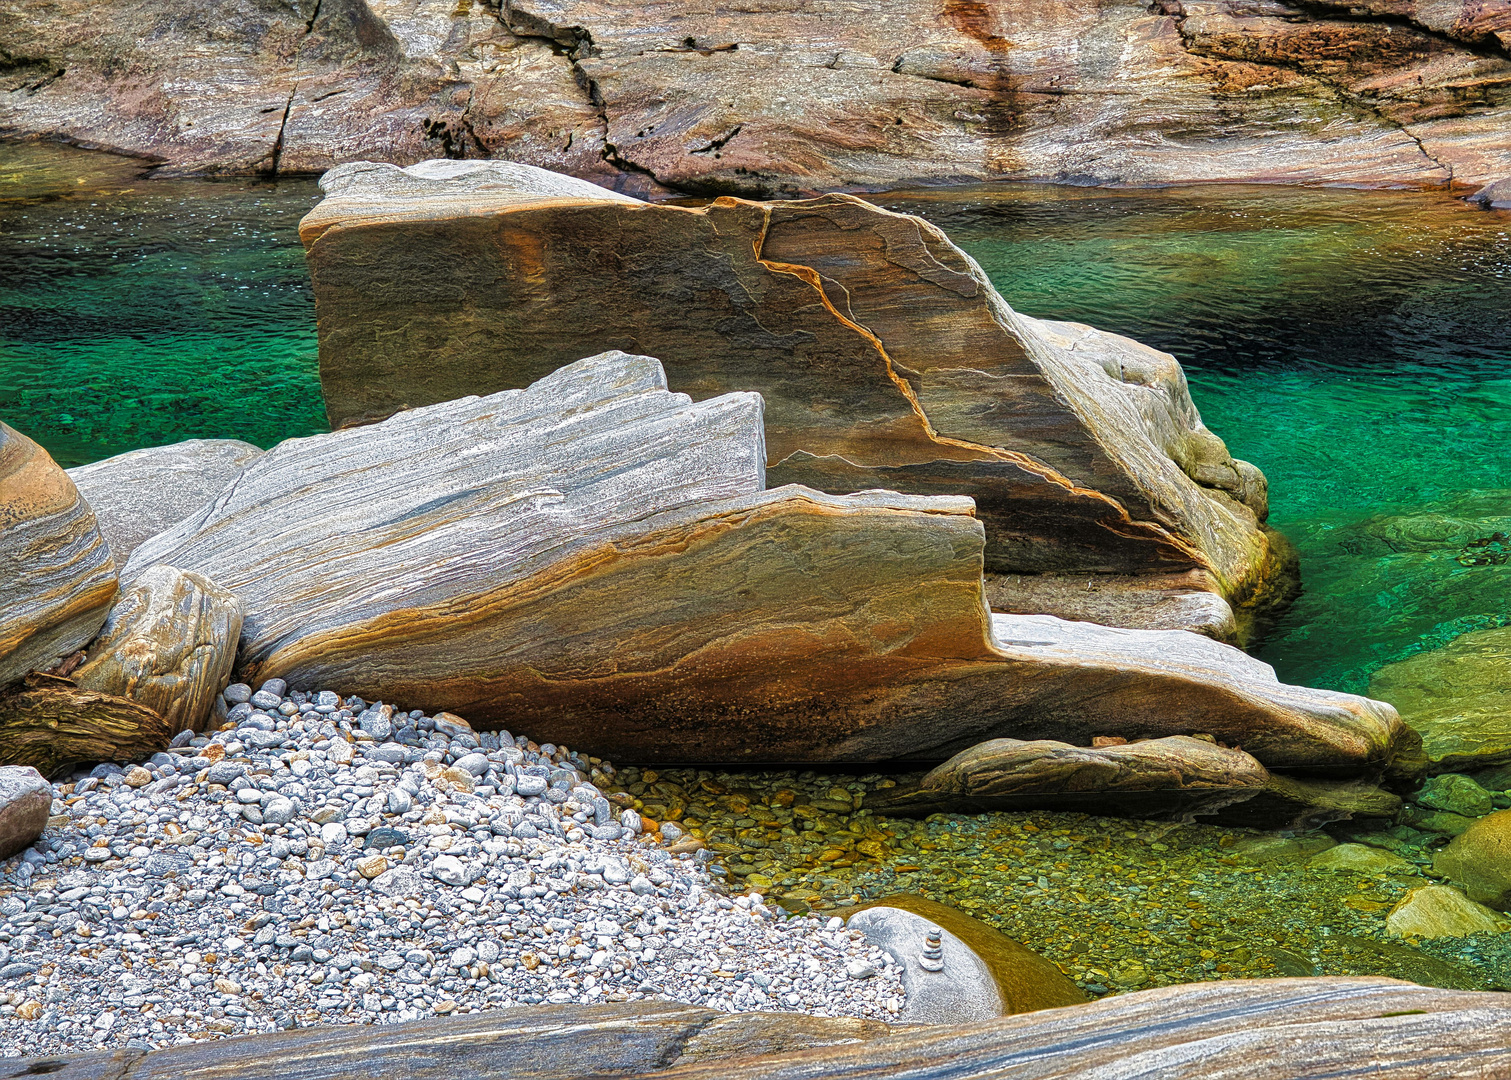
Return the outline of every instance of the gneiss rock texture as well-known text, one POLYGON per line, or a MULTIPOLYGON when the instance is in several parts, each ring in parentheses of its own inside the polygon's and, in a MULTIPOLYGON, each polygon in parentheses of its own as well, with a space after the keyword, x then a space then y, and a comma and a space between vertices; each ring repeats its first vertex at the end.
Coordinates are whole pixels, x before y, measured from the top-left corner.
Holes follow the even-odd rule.
POLYGON ((40 134, 164 161, 175 171, 263 173, 322 170, 339 162, 378 157, 404 164, 435 156, 509 158, 625 186, 764 195, 902 182, 1018 178, 1129 184, 1205 180, 1402 185, 1481 184, 1511 174, 1508 6, 1503 0, 1265 2, 989 4, 974 0, 687 7, 608 0, 522 0, 457 5, 439 0, 301 0, 275 7, 240 0, 156 0, 123 8, 63 0, 46 5, 6 0, 0 6, 0 127, 13 134, 40 134))
POLYGON ((525 388, 410 410, 374 425, 284 442, 254 462, 234 486, 187 520, 138 547, 124 574, 128 585, 157 563, 201 573, 236 595, 245 611, 238 665, 249 683, 276 676, 294 687, 342 685, 367 698, 450 710, 481 726, 527 722, 546 737, 604 755, 666 761, 824 761, 946 756, 986 738, 1209 733, 1271 765, 1356 771, 1388 762, 1405 730, 1390 707, 1353 696, 1280 685, 1269 667, 1228 646, 1183 631, 1127 631, 1039 616, 991 615, 982 601, 983 530, 968 499, 874 491, 839 497, 792 485, 766 491, 760 396, 737 392, 696 403, 666 390, 663 369, 653 358, 609 352, 574 363, 525 388))
POLYGON ((168 445, 135 450, 68 470, 68 475, 94 511, 100 529, 118 566, 122 567, 140 542, 178 522, 233 482, 247 464, 263 452, 256 446, 242 441, 226 439, 192 439, 168 445))
POLYGON ((241 606, 235 596, 199 575, 160 565, 148 568, 120 595, 97 639, 91 643, 87 660, 70 675, 81 688, 135 701, 159 713, 174 734, 187 729, 202 730, 209 718, 214 698, 227 683, 234 663, 242 622, 241 606))
POLYGON ((994 607, 1140 627, 1186 627, 1237 638, 1253 613, 1286 601, 1296 585, 1290 547, 1260 524, 1268 511, 1265 479, 1202 424, 1178 363, 1169 355, 1080 324, 1044 323, 1014 313, 975 263, 928 223, 845 196, 764 204, 725 198, 700 209, 639 203, 529 167, 439 161, 404 169, 366 163, 340 167, 321 180, 327 195, 300 226, 316 288, 323 390, 333 427, 377 419, 401 409, 527 385, 594 349, 622 349, 652 353, 665 363, 671 387, 701 399, 728 390, 758 390, 766 402, 766 455, 771 480, 841 493, 878 489, 973 497, 987 534, 986 563, 994 607), (1072 575, 1079 590, 1045 587, 1034 576, 1072 575), (1087 574, 1107 576, 1108 590, 1088 590, 1087 574))
POLYGON ((1491 1079, 1511 1071, 1511 1009, 1499 994, 1426 988, 1386 979, 1325 978, 1248 980, 1194 984, 1114 996, 1097 1002, 960 1025, 911 1027, 886 1034, 849 1020, 795 1020, 794 1049, 755 1055, 741 1045, 742 1031, 767 1038, 773 1022, 760 1014, 738 1018, 685 1006, 642 1004, 519 1009, 374 1027, 326 1027, 146 1051, 128 1050, 71 1057, 21 1059, 0 1067, 0 1078, 52 1074, 62 1080, 194 1080, 275 1073, 293 1080, 335 1080, 360 1074, 373 1080, 462 1076, 485 1080, 655 1076, 660 1080, 727 1080, 733 1063, 750 1080, 867 1080, 903 1076, 926 1080, 1106 1080, 1126 1076, 1157 1076, 1164 1080, 1295 1080, 1300 1077, 1358 1074, 1381 1080, 1436 1080, 1447 1076, 1491 1079))
POLYGON ((89 642, 104 621, 117 587, 117 570, 91 509, 64 471, 35 442, 0 421, 0 692, 35 669, 45 668, 89 642))
POLYGON ((0 765, 31 766, 49 778, 81 762, 138 761, 166 748, 174 733, 165 719, 148 707, 128 699, 79 688, 68 679, 34 673, 18 688, 0 695, 0 765))

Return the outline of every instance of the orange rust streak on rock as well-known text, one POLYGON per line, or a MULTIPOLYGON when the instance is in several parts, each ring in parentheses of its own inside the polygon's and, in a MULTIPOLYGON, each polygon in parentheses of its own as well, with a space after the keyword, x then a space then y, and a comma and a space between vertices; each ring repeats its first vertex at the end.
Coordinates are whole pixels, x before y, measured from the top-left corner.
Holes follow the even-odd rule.
MULTIPOLYGON (((1201 551, 1157 524, 1134 521, 1120 502, 1101 492, 1078 486, 1067 477, 1021 453, 940 435, 928 418, 911 386, 896 373, 893 362, 882 341, 873 332, 840 312, 827 295, 820 275, 812 267, 764 259, 762 252, 770 220, 770 208, 763 206, 764 214, 761 235, 753 242, 754 258, 772 272, 795 277, 812 287, 828 311, 840 322, 865 338, 877 350, 883 361, 887 375, 909 403, 929 439, 937 444, 978 452, 985 456, 1009 462, 1062 487, 1071 494, 1101 501, 1114 510, 1124 522, 1139 532, 1154 529, 1180 552, 1202 567, 1210 569, 1210 563, 1201 551)), ((1100 522, 1101 526, 1119 535, 1130 536, 1129 532, 1115 527, 1114 523, 1100 522)))

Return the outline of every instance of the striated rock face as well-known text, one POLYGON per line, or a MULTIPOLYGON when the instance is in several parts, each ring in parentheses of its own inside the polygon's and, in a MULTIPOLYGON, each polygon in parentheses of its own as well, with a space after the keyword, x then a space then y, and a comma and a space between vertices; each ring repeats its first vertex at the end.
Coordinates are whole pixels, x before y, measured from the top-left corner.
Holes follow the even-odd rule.
POLYGON ((0 766, 0 860, 7 859, 29 846, 41 835, 47 824, 53 799, 52 787, 35 768, 15 766, 0 766))
POLYGON ((174 733, 164 719, 149 708, 134 701, 79 688, 68 679, 34 673, 20 688, 0 695, 0 765, 30 766, 50 778, 85 762, 136 762, 166 748, 174 733))
POLYGON ((1269 667, 1232 648, 1183 631, 1133 632, 1039 616, 990 615, 982 601, 983 530, 967 499, 873 491, 839 497, 792 485, 766 490, 760 396, 737 392, 696 403, 668 391, 660 364, 650 358, 608 353, 566 366, 527 388, 402 412, 379 424, 279 444, 201 511, 137 548, 124 574, 128 585, 159 562, 203 574, 235 594, 245 610, 239 664, 246 682, 278 677, 297 687, 339 685, 365 697, 453 711, 480 725, 515 723, 599 754, 668 761, 826 761, 946 756, 984 739, 1209 733, 1271 765, 1354 770, 1388 761, 1404 731, 1390 707, 1349 695, 1282 686, 1269 667), (281 528, 256 528, 276 512, 281 528))
POLYGON ((121 594, 83 664, 71 674, 79 687, 137 702, 160 714, 174 733, 188 729, 202 730, 209 718, 214 698, 227 683, 234 663, 242 622, 241 606, 235 596, 200 575, 161 565, 147 568, 121 594))
POLYGON ((0 690, 36 669, 46 667, 89 642, 104 621, 117 586, 116 567, 91 510, 63 470, 33 441, 0 421, 0 690))
POLYGON ((499 4, 330 0, 264 5, 248 0, 162 0, 121 8, 58 0, 46 6, 3 0, 0 28, 0 128, 102 146, 165 162, 176 172, 318 172, 340 162, 376 157, 404 164, 435 156, 505 158, 638 188, 767 195, 912 181, 1028 179, 1131 184, 1203 180, 1404 185, 1487 182, 1511 174, 1507 129, 1511 83, 1506 0, 1370 0, 1366 3, 1233 0, 995 5, 973 0, 693 7, 608 0, 500 0, 499 4))
POLYGON ((1249 754, 1194 738, 1175 736, 1132 743, 1086 747, 1051 741, 992 740, 963 751, 928 773, 916 790, 901 791, 883 803, 869 797, 866 806, 883 813, 921 815, 943 810, 966 813, 1035 808, 1136 815, 1199 813, 1244 800, 1261 791, 1269 778, 1267 770, 1249 754))
POLYGON ((1082 1080, 1118 1076, 1157 1076, 1164 1080, 1275 1080, 1355 1074, 1378 1080, 1437 1080, 1444 1077, 1496 1077, 1511 1070, 1511 1011, 1501 994, 1436 989, 1380 978, 1285 978, 1209 982, 1117 995, 1101 1001, 965 1024, 892 1028, 850 1020, 770 1014, 731 1016, 686 1006, 658 1003, 520 1008, 378 1026, 324 1026, 143 1051, 134 1048, 62 1058, 16 1060, 14 1076, 56 1075, 66 1080, 209 1080, 216 1077, 278 1075, 295 1080, 336 1080, 357 1075, 377 1080, 467 1076, 483 1080, 575 1080, 608 1076, 665 1080, 727 1080, 733 1070, 753 1080, 870 1080, 901 1076, 963 1080, 1082 1080), (770 1045, 770 1033, 785 1026, 788 1046, 770 1045))
POLYGON ((196 439, 163 446, 139 449, 68 470, 68 475, 92 509, 117 565, 122 567, 139 543, 182 519, 236 479, 247 465, 263 452, 258 447, 240 440, 196 439))
POLYGON ((1035 610, 1133 627, 1184 627, 1240 639, 1253 611, 1288 599, 1296 584, 1292 552, 1261 523, 1268 509, 1264 478, 1203 425, 1174 357, 1087 326, 1025 319, 1003 302, 979 267, 933 226, 845 196, 770 205, 725 199, 700 209, 642 204, 526 167, 432 162, 406 170, 370 163, 339 168, 322 179, 327 195, 300 227, 316 288, 323 390, 333 427, 379 418, 405 408, 526 385, 595 348, 653 352, 666 364, 671 386, 698 398, 729 390, 758 390, 766 402, 767 461, 771 479, 839 493, 883 488, 920 494, 971 495, 986 529, 990 596, 1006 611, 1035 610), (1043 575, 1072 575, 1081 590, 1035 585, 1043 575), (1085 575, 1106 575, 1108 588, 1088 591, 1085 575))

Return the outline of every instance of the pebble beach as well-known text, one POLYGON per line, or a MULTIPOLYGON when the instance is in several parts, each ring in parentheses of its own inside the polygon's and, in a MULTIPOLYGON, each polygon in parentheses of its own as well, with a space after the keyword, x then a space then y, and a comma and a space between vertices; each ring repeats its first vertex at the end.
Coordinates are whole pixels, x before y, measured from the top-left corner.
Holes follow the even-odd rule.
POLYGON ((223 726, 208 737, 182 735, 169 750, 128 769, 106 764, 54 786, 53 818, 40 842, 0 867, 0 1055, 31 1056, 130 1046, 143 1048, 320 1023, 380 1023, 526 1004, 664 999, 730 1011, 758 1010, 889 1019, 903 1006, 900 972, 888 956, 831 916, 793 916, 754 893, 731 896, 709 869, 707 848, 676 825, 626 809, 611 763, 505 732, 474 733, 457 717, 408 712, 330 692, 290 693, 276 680, 258 690, 233 684, 222 698, 223 726))

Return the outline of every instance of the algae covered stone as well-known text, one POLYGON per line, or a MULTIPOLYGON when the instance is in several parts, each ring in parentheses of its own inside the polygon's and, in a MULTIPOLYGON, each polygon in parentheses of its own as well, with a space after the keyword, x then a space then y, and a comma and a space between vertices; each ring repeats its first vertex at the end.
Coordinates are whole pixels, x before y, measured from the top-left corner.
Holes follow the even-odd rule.
POLYGON ((1511 909, 1511 810, 1502 810, 1479 819, 1457 836, 1434 858, 1433 869, 1435 873, 1461 884, 1472 900, 1503 910, 1511 909))
POLYGON ((1367 875, 1390 873, 1412 874, 1417 872, 1417 868, 1396 853, 1358 843, 1342 843, 1309 858, 1308 865, 1316 869, 1349 872, 1367 875))
POLYGON ((1470 899, 1458 889, 1442 885, 1428 885, 1414 890, 1387 914, 1386 931, 1394 936, 1427 938, 1462 937, 1474 934, 1503 932, 1511 928, 1511 921, 1497 912, 1470 899))
POLYGON ((1370 680, 1370 695, 1395 705, 1408 725, 1420 733, 1434 772, 1461 771, 1511 762, 1511 626, 1463 634, 1445 646, 1381 668, 1370 680))

